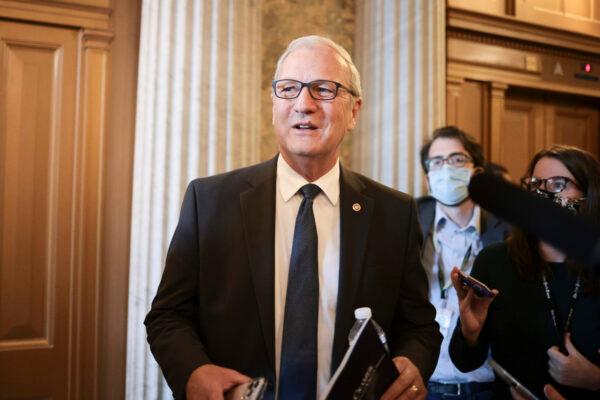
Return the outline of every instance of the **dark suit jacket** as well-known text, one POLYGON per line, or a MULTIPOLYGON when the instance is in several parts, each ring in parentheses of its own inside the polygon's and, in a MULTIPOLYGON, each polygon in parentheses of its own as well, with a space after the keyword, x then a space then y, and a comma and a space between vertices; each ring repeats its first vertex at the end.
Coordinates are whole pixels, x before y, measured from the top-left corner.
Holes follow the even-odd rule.
MULTIPOLYGON (((274 307, 274 250, 276 162, 276 158, 264 163, 215 176, 195 180, 188 187, 183 203, 179 222, 168 252, 164 273, 151 309, 145 320, 150 346, 176 398, 184 398, 187 380, 194 369, 207 363, 235 369, 248 376, 265 376, 271 384, 266 398, 272 397, 275 378, 274 307)), ((339 284, 332 358, 332 372, 338 366, 347 347, 347 335, 354 321, 353 310, 361 306, 371 306, 374 317, 387 333, 391 354, 408 356, 419 369, 425 382, 432 373, 438 356, 441 336, 434 320, 435 310, 428 301, 426 276, 420 262, 420 234, 414 201, 410 197, 343 168, 340 181, 341 239, 339 284), (361 211, 352 210, 355 203, 361 204, 361 211)))
MULTIPOLYGON (((511 229, 509 224, 483 209, 481 209, 480 238, 484 248, 491 244, 503 241, 509 234, 511 229)), ((432 231, 433 225, 435 218, 436 200, 430 196, 427 196, 417 199, 418 212, 420 225, 423 235, 423 244, 429 235, 432 231)))

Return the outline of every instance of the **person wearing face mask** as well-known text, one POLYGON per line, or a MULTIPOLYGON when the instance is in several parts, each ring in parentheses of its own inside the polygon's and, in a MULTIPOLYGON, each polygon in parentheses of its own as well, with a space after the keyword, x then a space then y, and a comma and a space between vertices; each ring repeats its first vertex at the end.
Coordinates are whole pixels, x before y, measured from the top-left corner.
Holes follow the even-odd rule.
POLYGON ((450 274, 453 266, 460 265, 464 272, 469 273, 474 258, 484 246, 504 240, 509 230, 507 224, 478 207, 469 197, 467 188, 472 174, 479 169, 483 169, 485 162, 481 146, 464 132, 453 126, 448 126, 436 130, 429 141, 423 145, 420 153, 422 166, 427 177, 427 182, 431 195, 417 200, 424 243, 422 254, 422 261, 429 279, 429 297, 436 310, 437 320, 444 338, 436 368, 428 385, 429 399, 438 399, 450 397, 454 399, 468 399, 472 398, 485 399, 491 398, 493 374, 491 368, 484 366, 472 372, 464 373, 458 370, 451 361, 448 353, 451 331, 458 318, 458 302, 451 283, 450 274))
MULTIPOLYGON (((493 298, 479 297, 472 290, 460 286, 457 267, 452 270, 452 279, 460 304, 460 319, 454 331, 449 349, 452 360, 461 371, 470 371, 482 366, 490 351, 493 358, 539 398, 544 398, 543 386, 549 383, 567 399, 600 399, 600 291, 598 278, 590 276, 590 271, 578 265, 554 247, 515 227, 508 241, 485 248, 475 260, 472 276, 493 289, 493 298)), ((574 147, 560 145, 541 151, 534 156, 522 181, 523 188, 596 223, 600 223, 600 164, 590 153, 574 147)), ((500 381, 495 381, 494 392, 495 398, 521 398, 500 381)))

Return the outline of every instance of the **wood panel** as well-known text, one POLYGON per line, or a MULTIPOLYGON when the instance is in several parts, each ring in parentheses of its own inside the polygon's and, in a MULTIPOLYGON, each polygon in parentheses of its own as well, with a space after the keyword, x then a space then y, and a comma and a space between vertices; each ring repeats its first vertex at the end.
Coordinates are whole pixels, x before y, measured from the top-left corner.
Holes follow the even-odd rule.
POLYGON ((600 127, 599 123, 600 103, 598 99, 575 96, 568 96, 547 92, 509 90, 506 95, 505 108, 502 115, 502 134, 498 145, 499 149, 499 158, 494 160, 506 166, 513 178, 518 178, 522 176, 530 160, 537 151, 555 144, 564 144, 576 146, 589 151, 598 157, 599 153, 600 127))
POLYGON ((514 181, 518 181, 518 179, 524 175, 526 168, 533 155, 539 150, 544 147, 545 141, 544 112, 544 107, 543 102, 535 99, 519 97, 516 98, 508 96, 505 100, 505 109, 502 118, 501 136, 498 145, 498 159, 492 160, 505 166, 509 172, 514 181))
POLYGON ((75 133, 77 56, 78 35, 76 30, 14 23, 3 20, 0 24, 0 197, 0 325, 0 398, 69 398, 69 374, 72 367, 70 357, 74 317, 72 313, 74 290, 72 278, 74 270, 72 225, 73 221, 74 167, 75 133), (36 384, 30 384, 34 375, 36 384))
POLYGON ((593 101, 587 102, 584 100, 570 104, 563 102, 552 102, 547 100, 545 112, 547 123, 549 140, 553 143, 561 143, 576 146, 587 150, 598 156, 599 152, 599 143, 600 133, 598 121, 599 107, 594 108, 594 103, 599 104, 593 101))
POLYGON ((129 235, 139 28, 141 0, 116 1, 109 11, 109 0, 12 1, 0 0, 0 16, 16 20, 31 21, 37 24, 0 22, 0 39, 7 39, 14 48, 34 48, 38 56, 21 69, 10 68, 11 76, 6 79, 8 60, 4 41, 0 45, 0 130, 0 257, 5 239, 19 242, 19 258, 38 260, 29 268, 14 268, 0 258, 0 330, 24 320, 35 330, 13 330, 12 336, 0 340, 0 398, 121 399, 125 396, 125 356, 129 235), (111 56, 109 23, 113 16, 115 29, 119 32, 117 60, 111 56), (14 216, 10 211, 20 202, 34 211, 31 217, 22 206, 14 216), (54 31, 69 33, 69 45, 65 43, 54 31), (118 78, 113 90, 110 71, 114 67, 118 78), (75 29, 49 28, 39 24, 71 26, 75 29), (30 185, 26 174, 42 177, 30 185), (27 236, 26 227, 34 232, 33 239, 27 236))
MULTIPOLYGON (((95 7, 101 7, 108 8, 110 5, 110 0, 51 0, 52 3, 56 3, 60 4, 60 3, 72 5, 88 6, 95 7)), ((113 0, 116 1, 120 1, 118 0, 113 0)))
POLYGON ((567 1, 559 0, 518 0, 515 5, 515 18, 540 25, 581 33, 592 36, 600 37, 600 19, 598 13, 600 6, 600 0, 571 0, 567 1))
MULTIPOLYGON (((8 0, 0 0, 0 16, 4 18, 48 24, 53 24, 78 28, 99 29, 110 29, 110 10, 108 7, 109 0, 38 1, 8 0)), ((129 0, 118 0, 121 1, 131 1, 129 0)))
POLYGON ((481 82, 456 80, 452 82, 452 77, 448 77, 447 103, 447 124, 456 126, 473 136, 480 143, 486 143, 488 134, 487 124, 488 111, 487 113, 489 92, 487 85, 481 82))
POLYGON ((498 15, 503 16, 507 14, 507 0, 480 0, 476 1, 468 0, 448 0, 448 7, 453 8, 457 8, 471 11, 475 12, 479 12, 487 14, 498 15))
POLYGON ((114 23, 114 39, 111 43, 110 56, 111 67, 109 117, 104 145, 104 196, 102 202, 102 224, 101 271, 102 293, 99 349, 99 364, 98 399, 125 399, 126 344, 127 330, 130 227, 131 223, 131 199, 133 183, 133 164, 139 41, 141 5, 141 0, 116 1, 111 16, 114 23))

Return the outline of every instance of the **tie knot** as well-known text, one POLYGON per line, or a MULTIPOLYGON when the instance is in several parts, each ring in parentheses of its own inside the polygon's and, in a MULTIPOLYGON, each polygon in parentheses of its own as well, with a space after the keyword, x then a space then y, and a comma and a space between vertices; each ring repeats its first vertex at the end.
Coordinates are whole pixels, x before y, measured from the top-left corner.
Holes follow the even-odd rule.
POLYGON ((312 184, 307 184, 302 187, 299 190, 304 197, 305 199, 312 200, 321 192, 321 190, 318 185, 312 184))

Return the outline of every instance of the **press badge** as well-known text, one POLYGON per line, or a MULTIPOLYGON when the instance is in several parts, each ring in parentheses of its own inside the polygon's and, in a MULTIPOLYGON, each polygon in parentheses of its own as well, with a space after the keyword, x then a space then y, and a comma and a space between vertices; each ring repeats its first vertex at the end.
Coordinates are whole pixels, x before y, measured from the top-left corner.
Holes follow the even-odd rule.
POLYGON ((436 318, 435 319, 438 323, 440 327, 440 331, 444 338, 446 337, 449 331, 453 313, 451 309, 445 307, 438 310, 436 314, 436 318))

